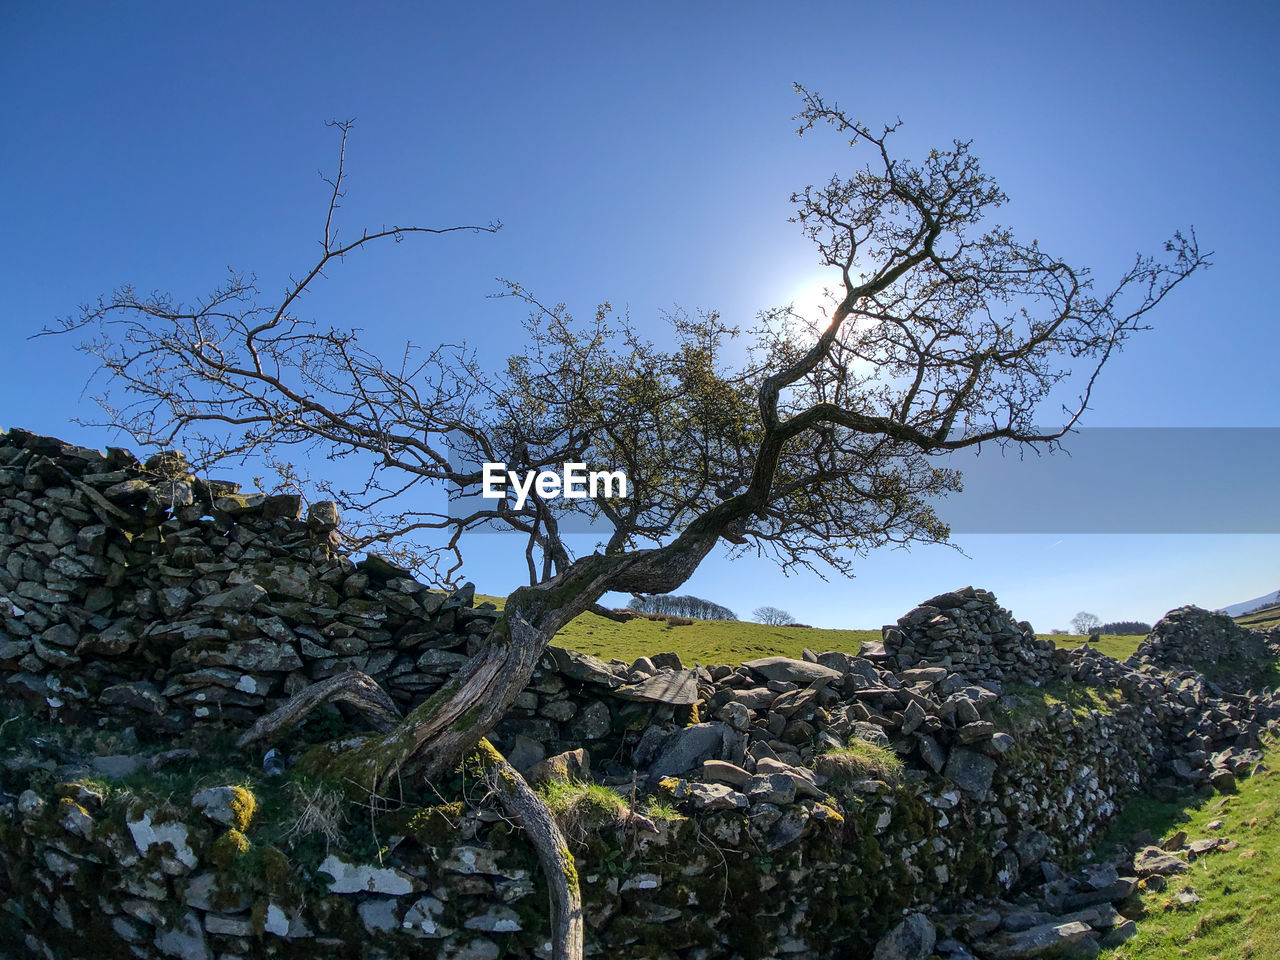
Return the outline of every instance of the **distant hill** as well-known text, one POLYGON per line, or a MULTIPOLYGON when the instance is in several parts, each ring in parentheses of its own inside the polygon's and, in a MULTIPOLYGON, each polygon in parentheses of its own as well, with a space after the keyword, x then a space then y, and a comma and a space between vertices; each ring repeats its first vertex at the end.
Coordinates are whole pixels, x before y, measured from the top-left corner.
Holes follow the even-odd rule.
POLYGON ((1280 590, 1246 601, 1240 602, 1220 609, 1220 611, 1233 617, 1237 617, 1256 608, 1266 605, 1280 603, 1280 590))
POLYGON ((1274 604, 1234 618, 1240 626, 1258 630, 1271 630, 1280 628, 1280 604, 1274 604))

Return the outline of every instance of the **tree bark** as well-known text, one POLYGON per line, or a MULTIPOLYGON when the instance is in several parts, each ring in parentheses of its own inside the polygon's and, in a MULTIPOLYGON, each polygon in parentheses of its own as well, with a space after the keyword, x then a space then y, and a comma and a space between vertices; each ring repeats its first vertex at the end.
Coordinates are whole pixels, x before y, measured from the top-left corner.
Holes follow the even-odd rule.
POLYGON ((384 733, 394 729, 402 719, 400 713, 392 699, 375 680, 359 670, 350 670, 327 679, 314 683, 300 691, 273 712, 255 722, 236 742, 241 749, 260 741, 273 742, 286 734, 322 705, 333 702, 346 702, 367 718, 377 731, 384 733))
POLYGON ((475 753, 484 771, 484 780, 497 796, 505 809, 525 830, 536 850, 549 891, 553 954, 554 960, 582 960, 584 944, 584 934, 580 888, 575 862, 564 836, 550 811, 519 773, 487 740, 482 738, 475 753))

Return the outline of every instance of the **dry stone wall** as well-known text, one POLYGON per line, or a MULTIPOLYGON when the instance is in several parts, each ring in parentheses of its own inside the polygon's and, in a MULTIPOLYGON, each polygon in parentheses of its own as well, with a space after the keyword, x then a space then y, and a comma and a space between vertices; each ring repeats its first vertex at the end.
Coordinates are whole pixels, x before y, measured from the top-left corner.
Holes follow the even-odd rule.
MULTIPOLYGON (((1028 935, 1086 952, 1124 926, 1113 907, 1133 891, 1132 864, 1115 873, 1068 873, 1125 800, 1141 788, 1226 787, 1260 761, 1261 735, 1278 724, 1276 699, 1228 691, 1196 673, 1196 663, 1275 653, 1263 639, 1198 611, 1176 610, 1128 663, 1039 641, 986 591, 967 588, 934 597, 884 630, 883 644, 726 666, 687 666, 672 654, 611 663, 552 647, 493 739, 531 779, 567 773, 668 805, 652 823, 582 820, 573 830, 592 956, 703 957, 904 957, 1026 956, 1028 935), (1031 921, 1013 896, 1044 908, 1031 921)), ((0 435, 0 679, 7 704, 66 728, 129 727, 139 744, 129 756, 78 755, 50 736, 31 738, 0 762, 0 880, 15 938, 34 957, 546 957, 545 889, 523 836, 483 806, 448 804, 385 811, 380 822, 383 850, 298 851, 263 839, 262 817, 233 785, 204 784, 190 796, 116 801, 93 784, 183 760, 172 738, 197 726, 243 728, 305 684, 355 666, 377 679, 405 709, 425 699, 484 639, 497 616, 466 589, 444 597, 376 556, 355 563, 338 549, 336 510, 322 503, 303 513, 297 498, 242 494, 232 485, 194 479, 174 453, 140 462, 124 450, 88 451, 17 430, 0 435)))

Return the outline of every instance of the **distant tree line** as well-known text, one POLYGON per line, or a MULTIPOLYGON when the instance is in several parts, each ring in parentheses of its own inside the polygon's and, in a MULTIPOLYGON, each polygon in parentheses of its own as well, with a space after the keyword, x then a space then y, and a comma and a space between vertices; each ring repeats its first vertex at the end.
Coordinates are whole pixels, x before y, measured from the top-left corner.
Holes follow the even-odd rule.
POLYGON ((1103 634, 1122 635, 1148 635, 1152 629, 1151 624, 1139 621, 1117 621, 1102 624, 1098 631, 1103 634))
POLYGON ((689 595, 662 594, 649 596, 634 595, 627 605, 627 609, 641 613, 649 613, 669 615, 708 620, 738 621, 736 614, 726 607, 704 599, 689 595))

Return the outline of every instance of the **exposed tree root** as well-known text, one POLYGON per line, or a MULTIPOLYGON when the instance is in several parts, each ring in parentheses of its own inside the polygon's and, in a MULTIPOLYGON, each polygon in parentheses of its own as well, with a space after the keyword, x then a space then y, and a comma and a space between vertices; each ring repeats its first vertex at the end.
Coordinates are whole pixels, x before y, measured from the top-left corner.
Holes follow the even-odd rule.
POLYGON ((237 740, 237 746, 243 748, 260 741, 272 742, 279 739, 306 719, 315 710, 326 703, 341 702, 349 704, 363 715, 378 732, 385 733, 395 728, 402 718, 392 699, 374 679, 359 670, 351 670, 311 685, 298 692, 279 708, 259 720, 237 740))

